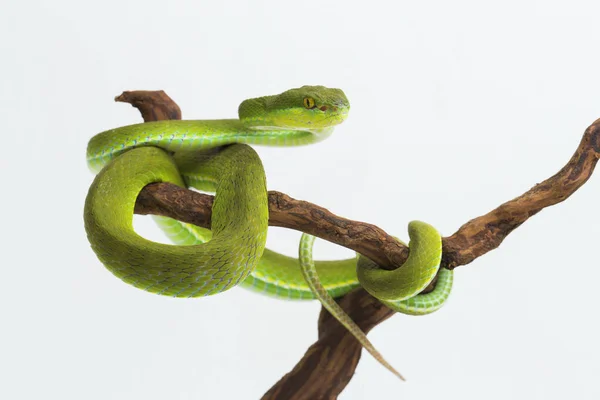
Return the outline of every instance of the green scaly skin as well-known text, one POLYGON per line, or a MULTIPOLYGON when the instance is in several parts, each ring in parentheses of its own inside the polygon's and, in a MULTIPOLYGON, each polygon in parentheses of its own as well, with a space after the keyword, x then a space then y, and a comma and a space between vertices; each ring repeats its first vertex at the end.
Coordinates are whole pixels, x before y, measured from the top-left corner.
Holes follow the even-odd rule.
MULTIPOLYGON (((360 284, 372 295, 392 309, 399 312, 412 315, 424 315, 435 311, 441 307, 448 297, 452 286, 453 272, 446 269, 439 269, 442 254, 440 234, 435 228, 421 221, 413 221, 409 224, 410 248, 409 256, 401 267, 391 271, 378 268, 376 264, 364 256, 357 254, 356 269, 360 284), (435 277, 437 273, 439 275, 434 290, 426 294, 419 294, 435 277)), ((315 266, 312 253, 315 237, 304 233, 301 238, 299 250, 299 258, 300 268, 305 280, 316 297, 322 304, 359 342, 367 351, 385 367, 401 379, 405 380, 403 376, 391 366, 374 346, 356 323, 347 315, 320 281, 320 272, 315 266)))
POLYGON ((108 270, 127 283, 150 292, 177 297, 196 297, 219 293, 238 284, 276 297, 290 299, 318 299, 388 368, 400 376, 376 351, 361 331, 347 325, 348 317, 342 311, 331 307, 331 297, 338 297, 361 285, 371 293, 377 293, 385 304, 403 313, 421 315, 437 310, 448 296, 452 283, 452 272, 441 270, 435 291, 425 295, 416 295, 431 282, 439 265, 441 248, 429 234, 418 235, 422 228, 417 224, 411 233, 411 262, 394 271, 382 271, 366 258, 312 262, 312 245, 308 253, 304 236, 299 260, 265 249, 268 215, 266 180, 261 161, 250 145, 293 146, 315 143, 329 137, 335 126, 344 121, 350 107, 343 91, 319 86, 306 86, 277 95, 246 100, 238 107, 239 119, 180 121, 161 121, 132 125, 103 132, 90 139, 86 157, 90 169, 98 173, 88 193, 84 213, 85 226, 92 248, 108 270), (212 215, 212 231, 164 217, 154 217, 158 224, 178 247, 147 241, 135 233, 132 226, 132 211, 138 194, 144 186, 153 182, 167 182, 216 193, 212 215), (432 260, 438 260, 435 268, 430 265, 432 260))

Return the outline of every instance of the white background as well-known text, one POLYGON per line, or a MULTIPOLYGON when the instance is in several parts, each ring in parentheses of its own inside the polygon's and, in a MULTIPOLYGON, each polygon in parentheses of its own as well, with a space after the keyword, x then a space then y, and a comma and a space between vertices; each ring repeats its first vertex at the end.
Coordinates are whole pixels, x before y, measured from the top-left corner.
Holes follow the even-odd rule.
MULTIPOLYGON (((349 118, 327 142, 304 148, 258 148, 267 170, 269 188, 317 203, 345 217, 371 222, 406 240, 406 224, 413 219, 427 220, 448 236, 466 221, 486 212, 555 173, 571 157, 585 128, 600 116, 600 35, 598 2, 506 1, 502 2, 456 1, 415 2, 243 1, 111 1, 57 1, 3 1, 0 16, 0 63, 2 252, 0 346, 0 399, 257 399, 293 366, 316 337, 317 303, 282 302, 240 289, 207 298, 184 300, 155 296, 121 283, 97 261, 86 240, 82 218, 84 198, 92 179, 84 160, 86 142, 98 131, 141 121, 135 109, 111 100, 123 90, 163 89, 179 103, 186 118, 234 118, 239 101, 309 83, 343 88, 353 105, 349 118)), ((600 180, 596 175, 566 202, 541 212, 509 236, 499 249, 455 271, 455 289, 447 306, 435 314, 421 318, 398 315, 375 329, 369 337, 393 365, 409 379, 403 384, 366 354, 341 399, 435 398, 468 399, 600 399, 597 296, 600 180)), ((295 255, 299 233, 271 229, 269 247, 295 255)), ((352 253, 318 241, 316 252, 321 258, 338 258, 352 253)), ((150 219, 138 217, 135 224, 146 236, 164 240, 150 219)))

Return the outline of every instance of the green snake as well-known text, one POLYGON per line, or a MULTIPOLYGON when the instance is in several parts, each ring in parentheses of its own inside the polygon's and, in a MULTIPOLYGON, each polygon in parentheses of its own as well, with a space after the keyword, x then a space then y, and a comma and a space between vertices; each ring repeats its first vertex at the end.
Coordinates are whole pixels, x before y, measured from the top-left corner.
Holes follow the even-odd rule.
POLYGON ((198 297, 218 293, 239 285, 281 298, 292 299, 318 299, 359 341, 380 363, 402 378, 381 356, 359 328, 334 300, 360 285, 392 309, 406 314, 423 315, 439 309, 448 297, 452 284, 452 271, 439 269, 441 257, 441 236, 432 226, 415 220, 409 224, 410 256, 401 267, 392 271, 382 269, 365 257, 333 261, 312 261, 313 236, 303 234, 298 259, 265 249, 268 224, 268 205, 265 173, 260 158, 250 145, 295 146, 319 142, 330 136, 335 126, 346 120, 350 106, 342 90, 316 86, 304 86, 276 95, 247 99, 240 104, 237 119, 156 121, 122 127, 99 133, 90 140, 87 150, 88 167, 97 174, 86 197, 84 212, 85 229, 93 251, 109 271, 125 282, 148 292, 177 297, 198 297), (133 229, 132 215, 137 196, 144 186, 154 182, 165 182, 215 193, 210 230, 164 217, 153 217, 175 245, 156 243, 139 236, 133 229), (438 274, 435 290, 427 294, 419 294, 438 274))

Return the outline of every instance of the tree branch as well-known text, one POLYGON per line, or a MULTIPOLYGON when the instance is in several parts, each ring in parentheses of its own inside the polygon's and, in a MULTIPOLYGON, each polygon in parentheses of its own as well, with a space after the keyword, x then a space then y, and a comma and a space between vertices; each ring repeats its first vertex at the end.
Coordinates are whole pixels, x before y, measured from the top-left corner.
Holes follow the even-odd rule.
MULTIPOLYGON (((501 205, 490 212, 467 222, 452 235, 443 239, 443 251, 442 266, 451 269, 471 262, 478 257, 498 247, 507 235, 529 218, 544 208, 564 201, 589 179, 600 156, 600 118, 587 128, 575 153, 569 161, 559 172, 520 196, 501 205)), ((336 399, 351 379, 360 358, 361 346, 328 312, 322 310, 319 319, 319 337, 296 366, 264 395, 263 400, 278 399, 336 399)), ((373 225, 340 217, 317 205, 292 198, 282 193, 271 191, 269 195, 269 225, 299 230, 354 250, 377 262, 382 268, 393 269, 401 265, 408 257, 408 249, 381 229, 373 225)), ((145 187, 140 194, 135 209, 135 213, 162 215, 209 228, 213 197, 188 190, 166 183, 154 183, 145 187)), ((341 306, 366 333, 394 313, 363 290, 357 289, 338 300, 341 306)), ((164 92, 137 91, 125 92, 114 100, 130 103, 139 109, 145 121, 165 119, 178 119, 182 116, 179 108, 164 92)))

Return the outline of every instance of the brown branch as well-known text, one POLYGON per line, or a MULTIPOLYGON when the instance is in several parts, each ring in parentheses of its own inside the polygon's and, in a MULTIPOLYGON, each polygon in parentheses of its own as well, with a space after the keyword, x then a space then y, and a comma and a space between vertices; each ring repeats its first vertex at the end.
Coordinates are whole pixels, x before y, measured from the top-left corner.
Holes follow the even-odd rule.
MULTIPOLYGON (((384 267, 392 268, 403 263, 408 254, 408 248, 397 241, 380 228, 367 223, 352 221, 335 215, 323 208, 311 203, 294 199, 283 193, 275 191, 269 191, 269 225, 299 230, 322 238, 356 251, 363 254, 384 267)), ((185 189, 169 183, 154 183, 146 186, 143 191, 139 194, 135 208, 135 214, 150 214, 167 216, 203 227, 210 228, 211 212, 213 201, 213 196, 200 193, 185 189)))
POLYGON ((181 111, 178 105, 163 91, 125 91, 120 95, 115 97, 114 101, 129 103, 138 109, 142 116, 145 122, 163 120, 177 120, 181 119, 181 111))
MULTIPOLYGON (((570 160, 559 172, 520 196, 503 204, 490 212, 465 223, 456 233, 443 239, 443 266, 451 269, 468 263, 498 246, 510 232, 544 208, 565 200, 587 181, 591 175, 600 156, 600 118, 587 129, 577 150, 570 160)), ((351 379, 361 355, 361 346, 330 314, 322 310, 319 320, 319 337, 292 371, 287 374, 264 395, 263 399, 335 399, 351 379)), ((372 259, 385 268, 396 268, 406 260, 408 249, 376 226, 339 217, 319 206, 292 198, 282 193, 271 191, 269 195, 270 225, 290 228, 306 232, 354 250, 372 259)), ((213 197, 164 183, 147 185, 140 194, 135 209, 135 213, 163 215, 209 228, 213 197)), ((391 311, 361 289, 356 289, 339 300, 340 305, 366 333, 392 315, 391 311)), ((145 121, 180 118, 179 107, 163 92, 138 92, 124 92, 116 100, 130 103, 140 109, 145 121)))

